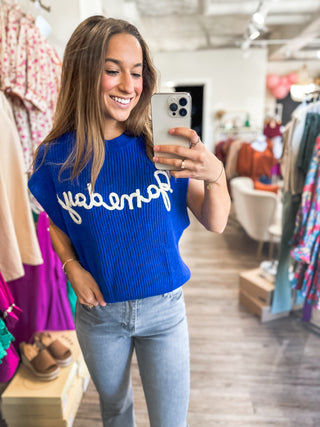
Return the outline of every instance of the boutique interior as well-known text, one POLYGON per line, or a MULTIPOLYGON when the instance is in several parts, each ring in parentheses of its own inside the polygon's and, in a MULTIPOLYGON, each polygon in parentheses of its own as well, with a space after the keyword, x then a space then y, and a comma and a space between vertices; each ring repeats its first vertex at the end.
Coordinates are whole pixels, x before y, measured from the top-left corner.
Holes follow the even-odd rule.
MULTIPOLYGON (((89 0, 2 0, 0 4, 0 84, 1 178, 0 331, 1 426, 102 426, 98 395, 84 362, 74 330, 75 296, 50 241, 48 216, 28 191, 27 182, 35 150, 51 129, 58 92, 64 48, 72 32, 81 21, 92 14, 125 19, 137 26, 149 46, 158 74, 158 92, 173 93, 179 91, 190 92, 192 99, 192 126, 208 149, 223 162, 232 203, 228 224, 222 234, 210 233, 190 215, 190 225, 181 238, 180 247, 182 257, 191 270, 191 280, 183 286, 190 334, 191 385, 188 421, 190 427, 229 426, 320 426, 320 280, 319 276, 320 218, 320 0, 89 0), (63 360, 58 376, 42 382, 30 364, 22 362, 38 356, 27 351, 30 341, 49 348, 63 360), (21 342, 27 347, 22 358, 21 342)), ((136 422, 139 427, 150 426, 137 364, 134 358, 132 368, 136 422)))

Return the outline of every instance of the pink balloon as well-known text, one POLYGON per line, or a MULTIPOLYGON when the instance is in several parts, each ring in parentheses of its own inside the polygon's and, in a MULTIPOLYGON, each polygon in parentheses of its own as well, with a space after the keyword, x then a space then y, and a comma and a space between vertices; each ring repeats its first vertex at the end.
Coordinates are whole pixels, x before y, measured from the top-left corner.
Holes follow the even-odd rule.
POLYGON ((290 83, 290 84, 294 84, 297 83, 299 78, 298 73, 294 72, 287 74, 287 78, 290 83))
POLYGON ((279 85, 272 89, 272 93, 275 98, 278 99, 282 99, 286 97, 288 95, 289 91, 290 90, 288 86, 283 86, 279 85))
POLYGON ((279 76, 275 74, 268 74, 266 78, 266 85, 268 89, 271 89, 277 86, 279 82, 279 76))
POLYGON ((279 79, 279 86, 287 86, 289 82, 287 76, 281 76, 279 79))

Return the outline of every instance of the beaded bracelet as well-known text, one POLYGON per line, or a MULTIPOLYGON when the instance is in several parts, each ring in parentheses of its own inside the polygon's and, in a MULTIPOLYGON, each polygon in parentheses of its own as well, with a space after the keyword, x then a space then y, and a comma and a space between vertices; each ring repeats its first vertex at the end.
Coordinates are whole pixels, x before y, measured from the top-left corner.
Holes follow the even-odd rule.
POLYGON ((78 260, 74 258, 69 258, 63 263, 62 267, 62 271, 63 270, 65 274, 66 272, 65 268, 66 266, 69 262, 74 261, 78 262, 78 260))
POLYGON ((220 161, 221 167, 220 173, 219 174, 217 178, 213 181, 205 181, 206 188, 209 190, 211 189, 213 184, 217 183, 222 175, 224 168, 222 161, 220 161))

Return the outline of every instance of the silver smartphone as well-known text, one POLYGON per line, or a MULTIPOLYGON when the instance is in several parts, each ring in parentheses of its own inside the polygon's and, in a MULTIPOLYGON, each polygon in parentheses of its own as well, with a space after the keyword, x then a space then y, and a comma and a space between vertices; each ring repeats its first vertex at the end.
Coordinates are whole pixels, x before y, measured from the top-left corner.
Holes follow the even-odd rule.
MULTIPOLYGON (((168 129, 176 127, 182 127, 191 128, 191 114, 192 102, 190 94, 186 92, 177 92, 173 93, 157 93, 152 96, 151 101, 152 128, 153 132, 153 145, 180 145, 189 148, 190 141, 186 138, 169 134, 168 129)), ((155 165, 157 169, 168 170, 175 170, 176 168, 170 165, 166 165, 157 163, 155 165)), ((165 153, 157 153, 157 157, 176 158, 180 158, 180 157, 165 153)))

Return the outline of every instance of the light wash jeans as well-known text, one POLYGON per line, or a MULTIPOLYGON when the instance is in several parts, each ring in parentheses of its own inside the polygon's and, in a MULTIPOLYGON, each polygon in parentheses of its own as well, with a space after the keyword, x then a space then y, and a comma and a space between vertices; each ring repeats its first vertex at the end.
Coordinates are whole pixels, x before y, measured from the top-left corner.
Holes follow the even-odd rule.
POLYGON ((148 410, 151 427, 186 427, 190 388, 189 339, 182 288, 159 296, 124 302, 108 304, 104 307, 99 306, 92 308, 76 303, 76 330, 80 345, 92 379, 99 393, 103 425, 115 427, 136 427, 133 410, 133 396, 130 375, 130 368, 133 351, 135 349, 148 410))

